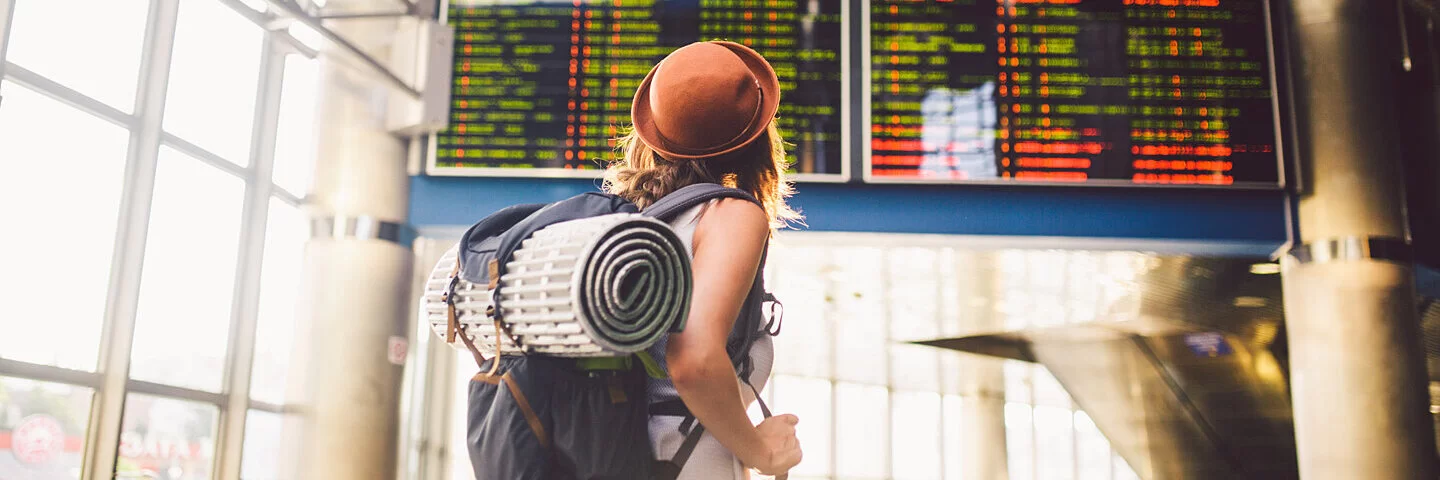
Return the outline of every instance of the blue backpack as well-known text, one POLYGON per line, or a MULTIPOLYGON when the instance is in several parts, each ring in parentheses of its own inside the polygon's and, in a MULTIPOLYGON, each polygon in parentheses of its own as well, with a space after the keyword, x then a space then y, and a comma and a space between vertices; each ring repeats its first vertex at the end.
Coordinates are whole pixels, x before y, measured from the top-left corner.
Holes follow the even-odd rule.
MULTIPOLYGON (((485 358, 466 335, 459 335, 474 356, 480 371, 469 384, 467 444, 477 480, 632 479, 675 479, 704 431, 679 401, 648 406, 645 387, 651 377, 664 378, 652 359, 642 354, 622 358, 574 359, 533 354, 485 358), (650 444, 648 427, 649 415, 685 416, 681 430, 687 436, 676 456, 669 461, 655 461, 650 444)), ((499 329, 503 288, 499 282, 511 257, 532 234, 555 223, 617 213, 637 213, 666 223, 693 207, 715 199, 734 198, 760 203, 745 191, 712 184, 696 184, 679 189, 641 211, 636 205, 618 196, 599 192, 584 193, 555 203, 513 205, 488 216, 467 230, 460 241, 450 289, 445 294, 450 319, 447 335, 453 342, 457 327, 454 289, 460 279, 494 289, 493 305, 487 313, 499 329)), ((758 272, 726 344, 738 376, 746 380, 753 369, 748 351, 761 336, 779 334, 778 301, 764 289, 763 275, 758 272), (765 304, 771 304, 771 320, 766 321, 765 304)), ((518 337, 506 334, 507 338, 520 346, 518 337)), ((762 412, 770 417, 769 409, 760 401, 762 412)))

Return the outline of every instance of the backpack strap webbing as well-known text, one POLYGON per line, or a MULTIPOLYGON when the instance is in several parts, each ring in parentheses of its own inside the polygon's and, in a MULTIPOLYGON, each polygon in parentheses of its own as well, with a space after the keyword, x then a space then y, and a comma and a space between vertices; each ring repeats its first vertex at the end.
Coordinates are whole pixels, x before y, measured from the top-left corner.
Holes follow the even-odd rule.
MULTIPOLYGON (((459 275, 462 268, 457 254, 457 261, 450 275, 450 283, 442 297, 446 305, 447 316, 446 339, 447 343, 453 343, 457 334, 467 348, 472 354, 478 368, 482 368, 485 361, 484 356, 474 344, 464 326, 459 325, 459 317, 455 305, 455 288, 460 280, 459 275)), ((495 319, 496 339, 495 357, 488 375, 493 377, 498 370, 500 353, 503 347, 501 334, 502 332, 500 320, 495 319)))
POLYGON ((643 215, 665 221, 671 220, 676 216, 693 207, 715 199, 728 198, 742 199, 763 207, 761 203, 752 195, 741 190, 710 183, 701 183, 686 186, 666 195, 641 211, 643 215))
MULTIPOLYGON (((674 416, 683 418, 679 429, 686 436, 672 458, 668 463, 674 468, 660 471, 657 480, 674 480, 692 455, 704 432, 704 428, 689 411, 682 401, 673 400, 656 404, 650 407, 649 414, 657 416, 674 416)), ((755 386, 747 379, 742 382, 751 389, 764 418, 771 418, 773 414, 755 386)), ((788 474, 782 474, 775 476, 776 480, 788 480, 788 474)))

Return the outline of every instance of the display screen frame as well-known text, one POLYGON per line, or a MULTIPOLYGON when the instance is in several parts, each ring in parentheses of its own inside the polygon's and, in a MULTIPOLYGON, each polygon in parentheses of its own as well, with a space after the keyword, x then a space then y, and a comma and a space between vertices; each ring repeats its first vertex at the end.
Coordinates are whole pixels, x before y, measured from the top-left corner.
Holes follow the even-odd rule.
POLYGON ((1263 181, 1236 182, 1226 185, 1184 184, 1150 184, 1118 179, 1089 179, 1078 182, 1053 182, 1012 179, 936 179, 878 176, 873 174, 872 157, 872 133, 871 126, 873 95, 870 90, 873 72, 872 57, 872 27, 871 8, 874 0, 848 0, 859 4, 860 25, 858 31, 866 53, 861 56, 862 67, 851 76, 867 87, 860 94, 861 116, 856 127, 860 129, 861 144, 856 147, 860 149, 860 178, 863 183, 874 184, 960 185, 975 186, 1059 187, 1080 188, 1089 187, 1151 189, 1283 190, 1287 188, 1286 133, 1282 120, 1281 97, 1283 93, 1276 52, 1275 17, 1271 0, 1257 0, 1262 6, 1264 17, 1266 60, 1268 64, 1267 78, 1270 84, 1271 124, 1275 140, 1274 157, 1276 164, 1277 179, 1273 182, 1263 181))
MULTIPOLYGON (((840 116, 840 173, 790 173, 786 177, 797 182, 816 183, 848 183, 855 177, 852 158, 855 154, 852 139, 853 111, 853 67, 851 57, 853 46, 852 38, 853 2, 866 0, 832 0, 843 2, 840 11, 840 116)), ((424 174, 429 176, 454 177, 545 178, 603 179, 605 169, 585 170, 546 167, 538 168, 468 167, 449 167, 439 166, 437 153, 439 133, 424 136, 424 174)), ((438 12, 438 21, 448 25, 451 0, 441 0, 438 12)), ((787 138, 787 142, 794 142, 787 138)))

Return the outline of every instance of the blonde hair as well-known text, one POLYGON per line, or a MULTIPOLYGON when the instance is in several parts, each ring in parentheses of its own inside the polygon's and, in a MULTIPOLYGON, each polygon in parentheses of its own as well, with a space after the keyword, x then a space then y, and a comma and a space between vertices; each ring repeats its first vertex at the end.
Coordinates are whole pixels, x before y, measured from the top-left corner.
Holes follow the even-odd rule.
POLYGON ((744 149, 723 156, 698 160, 668 159, 657 154, 636 135, 633 129, 617 140, 617 151, 620 157, 610 165, 605 174, 604 190, 628 200, 643 209, 668 194, 688 185, 699 183, 715 183, 745 191, 760 201, 772 229, 786 228, 802 221, 802 216, 785 202, 794 192, 793 185, 784 175, 789 166, 785 151, 785 146, 773 120, 763 134, 744 149))

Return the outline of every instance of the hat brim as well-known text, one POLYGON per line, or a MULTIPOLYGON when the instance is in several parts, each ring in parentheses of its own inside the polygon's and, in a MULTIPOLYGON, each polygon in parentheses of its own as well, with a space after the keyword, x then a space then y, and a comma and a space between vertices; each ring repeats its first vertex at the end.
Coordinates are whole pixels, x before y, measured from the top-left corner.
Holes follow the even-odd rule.
POLYGON ((780 95, 778 78, 772 66, 757 52, 741 44, 725 41, 711 41, 725 47, 741 58, 759 84, 762 94, 759 112, 741 134, 737 136, 740 141, 710 150, 693 151, 667 142, 659 133, 655 123, 649 99, 652 80, 660 65, 653 67, 637 88, 632 107, 632 121, 636 135, 649 147, 663 157, 673 159, 703 159, 725 155, 745 148, 765 132, 778 110, 780 95))

